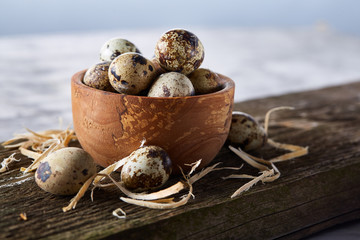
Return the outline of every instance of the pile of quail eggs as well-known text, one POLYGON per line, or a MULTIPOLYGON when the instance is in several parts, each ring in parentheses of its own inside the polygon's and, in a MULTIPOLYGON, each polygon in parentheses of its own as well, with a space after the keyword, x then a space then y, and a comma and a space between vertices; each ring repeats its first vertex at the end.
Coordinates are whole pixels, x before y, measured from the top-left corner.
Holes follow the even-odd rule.
MULTIPOLYGON (((101 62, 89 68, 84 75, 83 84, 100 90, 116 92, 123 94, 136 95, 152 97, 179 97, 206 94, 221 90, 221 81, 217 74, 208 69, 199 68, 204 59, 204 49, 200 40, 192 33, 183 29, 174 29, 164 33, 158 41, 155 48, 155 57, 150 60, 144 57, 136 46, 128 40, 117 38, 110 39, 102 47, 100 51, 100 58, 101 62)), ((79 148, 68 147, 54 152, 43 159, 36 172, 36 183, 44 190, 54 194, 67 195, 76 193, 88 178, 96 174, 96 166, 91 156, 83 150, 79 148)), ((121 180, 126 188, 135 192, 157 189, 167 181, 172 171, 172 165, 171 160, 165 150, 157 146, 143 146, 130 154, 121 170, 121 180)), ((234 111, 230 132, 228 139, 231 144, 242 147, 246 152, 262 147, 267 141, 267 134, 250 115, 234 111)))
POLYGON ((162 35, 155 46, 154 57, 150 60, 143 56, 138 48, 131 42, 125 39, 119 38, 114 38, 109 40, 101 47, 100 54, 100 63, 90 67, 84 75, 83 83, 88 86, 105 91, 117 92, 123 94, 136 95, 154 97, 180 97, 212 93, 221 89, 221 85, 220 80, 217 74, 208 69, 203 68, 199 68, 204 59, 204 49, 202 43, 195 34, 183 29, 174 29, 166 32, 162 35))
MULTIPOLYGON (((90 87, 105 91, 117 92, 123 94, 157 97, 180 97, 211 93, 221 89, 221 83, 217 74, 207 69, 199 68, 204 58, 204 49, 200 40, 192 33, 183 29, 175 29, 165 32, 158 41, 155 48, 155 57, 150 60, 144 57, 136 46, 128 40, 120 38, 109 39, 100 49, 100 63, 90 67, 86 72, 83 79, 83 83, 90 87)), ((91 156, 82 149, 69 147, 53 152, 42 160, 36 172, 36 183, 44 190, 54 194, 67 195, 76 193, 88 178, 96 174, 96 166, 91 156)), ((136 150, 127 157, 127 161, 121 171, 121 179, 126 188, 135 191, 145 191, 160 187, 167 181, 172 171, 171 161, 165 150, 157 146, 145 146, 136 150)))

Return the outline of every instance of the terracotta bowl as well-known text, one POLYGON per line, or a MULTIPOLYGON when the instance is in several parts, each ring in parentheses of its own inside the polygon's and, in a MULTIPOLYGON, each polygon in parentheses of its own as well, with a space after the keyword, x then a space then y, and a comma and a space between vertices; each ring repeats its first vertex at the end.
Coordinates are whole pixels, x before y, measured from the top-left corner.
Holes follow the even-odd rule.
POLYGON ((89 153, 99 165, 105 167, 126 156, 139 147, 142 140, 146 140, 145 145, 156 145, 165 149, 172 160, 175 174, 180 172, 177 166, 188 169, 186 165, 202 159, 200 168, 208 165, 215 157, 223 145, 227 137, 231 122, 235 84, 231 79, 219 74, 222 82, 222 90, 210 94, 185 97, 161 98, 127 95, 99 90, 84 85, 82 81, 86 69, 73 75, 71 83, 73 122, 76 134, 83 149, 89 153))

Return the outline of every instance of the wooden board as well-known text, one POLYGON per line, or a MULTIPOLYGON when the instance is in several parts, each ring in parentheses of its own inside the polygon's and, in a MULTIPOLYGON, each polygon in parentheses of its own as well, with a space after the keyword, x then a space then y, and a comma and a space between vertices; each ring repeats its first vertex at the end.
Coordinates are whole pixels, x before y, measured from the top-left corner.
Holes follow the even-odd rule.
MULTIPOLYGON (((282 176, 275 182, 257 185, 238 197, 231 199, 231 194, 247 180, 236 179, 222 180, 222 177, 235 172, 230 170, 213 172, 194 184, 194 197, 186 206, 169 210, 153 210, 127 204, 119 200, 120 193, 115 190, 95 190, 93 203, 88 192, 80 202, 75 210, 63 213, 61 208, 67 205, 71 198, 54 196, 39 189, 31 176, 23 177, 19 170, 20 166, 28 165, 31 161, 23 157, 21 162, 12 164, 9 171, 0 175, 0 239, 38 239, 42 238, 61 239, 110 239, 114 238, 147 239, 247 239, 282 238, 289 239, 303 237, 336 224, 359 218, 360 212, 360 82, 313 91, 297 93, 249 101, 236 104, 234 109, 250 113, 261 121, 266 111, 273 107, 285 105, 292 106, 297 110, 276 112, 271 119, 270 136, 275 140, 309 147, 309 155, 293 160, 277 164, 282 176), (112 216, 112 211, 119 207, 127 212, 127 219, 118 219, 112 216), (26 213, 28 220, 20 220, 19 215, 22 211, 26 213), (289 122, 293 123, 291 127, 285 127, 289 122)), ((244 162, 224 146, 213 163, 222 161, 224 166, 239 166, 244 162)), ((268 146, 253 154, 267 158, 278 155, 284 152, 268 146)), ((246 165, 236 173, 258 174, 256 170, 246 165)), ((0 148, 0 158, 6 157, 14 152, 0 148)))

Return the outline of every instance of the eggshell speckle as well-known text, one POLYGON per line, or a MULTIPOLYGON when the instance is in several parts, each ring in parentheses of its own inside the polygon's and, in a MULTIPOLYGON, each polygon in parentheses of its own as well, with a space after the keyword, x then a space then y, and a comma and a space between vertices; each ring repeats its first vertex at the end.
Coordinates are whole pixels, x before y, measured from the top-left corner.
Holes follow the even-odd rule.
POLYGON ((113 38, 104 43, 100 50, 100 60, 103 61, 111 61, 115 59, 118 56, 125 53, 129 52, 133 52, 140 53, 140 52, 136 46, 131 42, 125 39, 119 38, 113 38))
POLYGON ((169 72, 161 75, 158 78, 153 84, 150 89, 148 95, 150 97, 175 97, 190 96, 195 94, 195 90, 190 80, 183 74, 175 72, 169 72))
POLYGON ((68 147, 56 151, 50 154, 41 161, 35 173, 35 181, 39 187, 47 192, 58 195, 71 195, 77 193, 78 191, 89 177, 96 173, 96 166, 91 156, 82 149, 73 147, 68 147))
POLYGON ((232 121, 229 134, 228 139, 232 145, 238 146, 245 151, 249 151, 261 148, 267 141, 267 135, 265 131, 255 119, 251 116, 245 113, 241 112, 233 112, 232 117, 232 121))
POLYGON ((115 58, 111 63, 109 67, 109 79, 110 83, 114 89, 120 93, 134 95, 138 94, 149 87, 157 75, 155 68, 152 62, 144 57, 140 54, 136 53, 125 53, 115 58))
POLYGON ((156 146, 146 146, 136 150, 129 155, 129 159, 126 163, 122 168, 121 173, 121 178, 124 183, 125 187, 131 190, 136 191, 143 191, 152 189, 157 188, 163 185, 168 179, 171 173, 172 169, 172 164, 170 159, 168 155, 165 150, 160 147, 156 146))
POLYGON ((175 29, 164 33, 158 41, 155 48, 155 56, 159 62, 161 66, 169 71, 174 71, 182 73, 186 75, 190 73, 199 67, 203 61, 204 57, 204 50, 203 46, 201 42, 196 35, 186 30, 182 29, 175 29))

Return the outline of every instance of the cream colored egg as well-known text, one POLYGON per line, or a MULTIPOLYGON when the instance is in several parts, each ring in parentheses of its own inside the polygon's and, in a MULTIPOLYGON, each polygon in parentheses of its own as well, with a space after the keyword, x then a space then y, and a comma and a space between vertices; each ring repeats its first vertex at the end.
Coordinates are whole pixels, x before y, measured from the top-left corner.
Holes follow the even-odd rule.
POLYGON ((150 89, 148 95, 150 97, 176 97, 191 96, 195 94, 195 90, 190 80, 183 74, 176 72, 169 72, 161 75, 158 78, 153 84, 150 89))
POLYGON ((138 149, 133 152, 129 155, 128 160, 122 168, 121 173, 121 178, 126 188, 135 191, 141 191, 150 190, 162 186, 168 179, 171 173, 172 169, 172 164, 170 159, 168 155, 165 150, 160 147, 156 146, 146 146, 138 149))
POLYGON ((131 42, 125 39, 119 38, 113 38, 104 43, 100 50, 100 60, 103 61, 111 61, 115 59, 118 56, 125 53, 129 52, 133 52, 140 53, 140 52, 136 46, 131 42))
POLYGON ((35 180, 38 186, 47 192, 58 195, 72 195, 78 192, 87 179, 96 173, 96 166, 91 156, 81 148, 68 147, 56 151, 44 158, 40 163, 35 174, 35 180))

